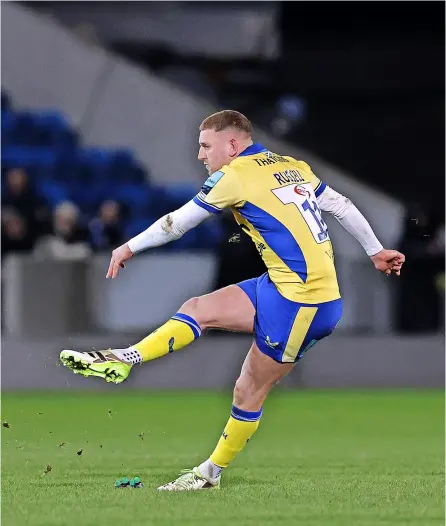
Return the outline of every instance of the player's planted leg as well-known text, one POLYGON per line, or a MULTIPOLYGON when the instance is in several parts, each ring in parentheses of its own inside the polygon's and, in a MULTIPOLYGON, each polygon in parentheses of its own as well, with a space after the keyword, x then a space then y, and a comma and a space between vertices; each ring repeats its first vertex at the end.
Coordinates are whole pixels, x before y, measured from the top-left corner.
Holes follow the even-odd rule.
POLYGON ((220 484, 221 473, 243 449, 257 430, 262 413, 263 403, 272 387, 292 369, 294 364, 289 363, 285 364, 278 363, 262 353, 254 343, 246 358, 239 378, 236 383, 234 391, 233 404, 230 417, 214 451, 208 459, 197 467, 184 472, 175 480, 157 489, 161 491, 175 491, 196 490, 218 488, 220 484))
POLYGON ((188 300, 172 318, 141 341, 127 349, 110 349, 106 351, 99 351, 81 352, 73 350, 62 350, 60 357, 61 361, 75 373, 85 376, 96 376, 104 378, 107 382, 121 383, 129 376, 132 366, 139 363, 150 361, 186 347, 201 335, 207 328, 216 328, 251 333, 253 330, 254 308, 251 302, 244 292, 238 286, 232 285, 209 294, 188 300))

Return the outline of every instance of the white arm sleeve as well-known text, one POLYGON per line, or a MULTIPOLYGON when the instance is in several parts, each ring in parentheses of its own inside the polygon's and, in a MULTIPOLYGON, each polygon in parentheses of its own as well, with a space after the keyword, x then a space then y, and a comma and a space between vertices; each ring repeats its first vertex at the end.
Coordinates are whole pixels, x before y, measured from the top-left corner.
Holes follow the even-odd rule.
POLYGON ((133 253, 141 252, 146 249, 163 245, 169 242, 180 238, 184 233, 200 224, 204 220, 212 215, 211 213, 197 205, 191 200, 182 207, 162 217, 141 233, 128 241, 128 246, 133 253))
POLYGON ((372 256, 381 251, 383 247, 375 235, 370 225, 361 213, 351 201, 328 186, 324 190, 317 199, 318 205, 321 210, 331 213, 348 232, 362 245, 368 256, 372 256))

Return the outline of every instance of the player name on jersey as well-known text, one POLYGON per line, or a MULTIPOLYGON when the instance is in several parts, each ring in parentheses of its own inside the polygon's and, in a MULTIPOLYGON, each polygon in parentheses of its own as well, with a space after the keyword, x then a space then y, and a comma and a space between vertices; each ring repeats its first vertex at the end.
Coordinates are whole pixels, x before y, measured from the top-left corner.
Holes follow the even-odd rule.
POLYGON ((271 153, 272 152, 266 152, 266 157, 254 158, 253 161, 257 163, 258 166, 266 166, 277 163, 278 162, 284 162, 288 164, 289 160, 279 155, 271 153))
POLYGON ((293 182, 297 183, 301 182, 305 182, 305 178, 301 176, 301 174, 296 170, 286 170, 282 172, 274 173, 273 175, 280 184, 292 183, 293 182))

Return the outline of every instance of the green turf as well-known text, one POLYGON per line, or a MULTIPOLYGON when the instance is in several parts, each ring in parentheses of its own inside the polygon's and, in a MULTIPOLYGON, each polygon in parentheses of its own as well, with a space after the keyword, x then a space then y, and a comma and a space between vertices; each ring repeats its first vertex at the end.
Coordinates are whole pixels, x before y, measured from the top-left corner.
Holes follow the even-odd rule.
POLYGON ((437 391, 357 392, 277 392, 267 401, 259 431, 224 476, 221 491, 186 494, 157 494, 155 487, 173 478, 180 469, 195 466, 210 453, 226 421, 231 401, 230 395, 213 393, 131 393, 120 391, 118 386, 115 394, 3 394, 3 418, 11 427, 2 429, 2 526, 15 526, 189 525, 236 526, 279 525, 326 526, 444 525, 444 420, 443 393, 437 391), (125 475, 140 477, 146 488, 138 490, 114 489, 114 480, 125 475), (42 476, 47 463, 53 470, 42 476))

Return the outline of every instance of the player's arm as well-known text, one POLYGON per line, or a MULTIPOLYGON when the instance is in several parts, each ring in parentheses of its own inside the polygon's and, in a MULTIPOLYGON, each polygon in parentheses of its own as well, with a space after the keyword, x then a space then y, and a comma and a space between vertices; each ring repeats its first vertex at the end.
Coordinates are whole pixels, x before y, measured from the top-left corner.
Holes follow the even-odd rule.
POLYGON ((113 251, 106 278, 114 278, 118 275, 119 268, 124 268, 124 262, 131 258, 135 254, 147 249, 163 245, 180 238, 188 231, 197 226, 212 214, 191 200, 182 207, 160 218, 147 229, 113 251))
POLYGON ((179 209, 161 218, 146 230, 123 245, 113 251, 108 271, 106 277, 115 278, 120 268, 124 268, 124 263, 136 253, 146 249, 162 245, 179 238, 186 232, 193 228, 212 215, 221 213, 224 208, 242 203, 241 196, 241 190, 237 175, 229 167, 212 174, 205 182, 199 194, 191 201, 179 209))
POLYGON ((316 186, 315 192, 319 208, 324 211, 331 213, 350 234, 357 239, 373 262, 377 269, 389 275, 393 272, 398 275, 405 260, 405 256, 396 250, 386 250, 378 240, 367 220, 351 201, 351 200, 329 187, 325 183, 319 182, 316 186))

